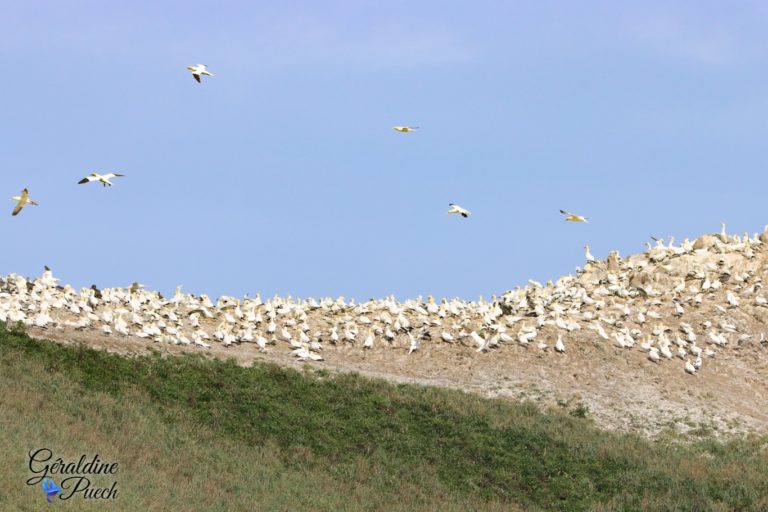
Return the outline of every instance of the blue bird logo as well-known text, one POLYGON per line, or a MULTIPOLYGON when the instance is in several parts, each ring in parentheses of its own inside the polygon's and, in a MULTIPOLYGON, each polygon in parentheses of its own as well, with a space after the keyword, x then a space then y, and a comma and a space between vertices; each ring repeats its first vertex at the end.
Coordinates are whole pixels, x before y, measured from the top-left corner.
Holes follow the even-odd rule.
POLYGON ((49 504, 53 502, 53 498, 63 490, 58 486, 55 483, 51 478, 45 478, 42 483, 43 490, 46 494, 46 498, 49 504))

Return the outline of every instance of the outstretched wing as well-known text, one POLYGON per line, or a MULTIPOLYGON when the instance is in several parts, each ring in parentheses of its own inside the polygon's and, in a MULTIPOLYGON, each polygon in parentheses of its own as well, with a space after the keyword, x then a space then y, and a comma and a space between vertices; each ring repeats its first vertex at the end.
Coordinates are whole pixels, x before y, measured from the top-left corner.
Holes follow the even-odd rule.
POLYGON ((199 83, 201 82, 200 75, 196 73, 192 73, 194 74, 192 75, 197 82, 199 83))
POLYGON ((83 184, 87 183, 91 181, 90 177, 86 177, 82 179, 77 183, 79 184, 83 184))
POLYGON ((12 216, 15 216, 19 214, 19 213, 22 209, 24 205, 24 203, 23 201, 19 201, 14 209, 12 213, 12 216))

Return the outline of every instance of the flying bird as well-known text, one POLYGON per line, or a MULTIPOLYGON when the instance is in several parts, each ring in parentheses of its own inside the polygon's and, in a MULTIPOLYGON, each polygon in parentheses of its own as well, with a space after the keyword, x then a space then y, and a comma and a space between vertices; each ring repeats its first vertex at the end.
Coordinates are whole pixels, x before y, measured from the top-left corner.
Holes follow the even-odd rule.
POLYGON ((25 205, 29 204, 37 206, 39 204, 29 198, 28 188, 24 188, 19 196, 12 196, 11 200, 17 201, 17 204, 12 212, 12 215, 15 216, 19 214, 25 205))
POLYGON ((103 175, 94 172, 79 181, 78 184, 83 184, 96 181, 101 182, 104 187, 114 185, 109 180, 116 177, 122 177, 125 175, 116 173, 111 173, 103 175))
POLYGON ((567 212, 561 209, 560 213, 566 216, 565 221, 577 222, 581 222, 588 223, 588 219, 586 217, 572 213, 567 212))
POLYGON ((453 203, 449 203, 449 206, 452 208, 448 210, 449 215, 450 214, 460 214, 462 217, 467 218, 470 214, 471 213, 467 210, 458 205, 453 203))
POLYGON ((187 69, 192 72, 192 75, 197 82, 201 84, 201 75, 215 76, 207 70, 207 66, 204 64, 197 64, 193 65, 187 66, 187 69))
POLYGON ((412 132, 420 128, 417 126, 395 126, 392 128, 396 131, 403 133, 407 133, 412 132))

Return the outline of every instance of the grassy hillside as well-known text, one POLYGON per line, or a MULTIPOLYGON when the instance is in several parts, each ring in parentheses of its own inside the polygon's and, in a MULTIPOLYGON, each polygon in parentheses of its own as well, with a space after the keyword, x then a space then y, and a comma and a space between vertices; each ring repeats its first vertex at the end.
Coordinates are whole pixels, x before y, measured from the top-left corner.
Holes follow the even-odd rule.
POLYGON ((232 363, 187 356, 126 358, 81 347, 70 347, 30 339, 18 330, 0 328, 0 454, 0 510, 38 510, 46 504, 39 486, 28 487, 27 452, 45 446, 66 459, 98 453, 102 460, 118 461, 119 504, 77 499, 56 502, 57 509, 102 510, 106 504, 121 510, 686 510, 768 510, 768 439, 751 439, 723 444, 711 441, 682 445, 606 433, 578 414, 538 410, 534 405, 488 400, 454 391, 385 383, 352 375, 332 375, 311 369, 303 373, 266 364, 243 369, 232 363))

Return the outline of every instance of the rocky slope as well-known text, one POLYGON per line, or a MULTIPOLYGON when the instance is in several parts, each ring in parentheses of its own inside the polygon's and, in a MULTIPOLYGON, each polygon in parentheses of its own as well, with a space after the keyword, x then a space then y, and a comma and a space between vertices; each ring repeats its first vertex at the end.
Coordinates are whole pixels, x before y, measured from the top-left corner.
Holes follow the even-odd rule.
POLYGON ((330 298, 301 300, 221 297, 217 301, 178 292, 169 300, 136 284, 124 288, 80 289, 60 285, 49 270, 32 281, 13 274, 0 279, 0 321, 23 322, 34 336, 65 342, 79 341, 131 354, 155 347, 170 353, 189 351, 238 359, 243 365, 258 360, 362 373, 394 380, 460 388, 490 396, 523 397, 570 410, 579 407, 608 428, 637 431, 650 436, 708 433, 723 434, 765 431, 768 421, 768 383, 766 327, 768 304, 763 288, 768 268, 768 235, 732 236, 723 232, 674 245, 658 243, 645 252, 623 259, 613 251, 606 260, 590 261, 574 275, 544 284, 534 283, 505 293, 491 301, 417 299, 398 302, 391 298, 361 303, 330 298))

